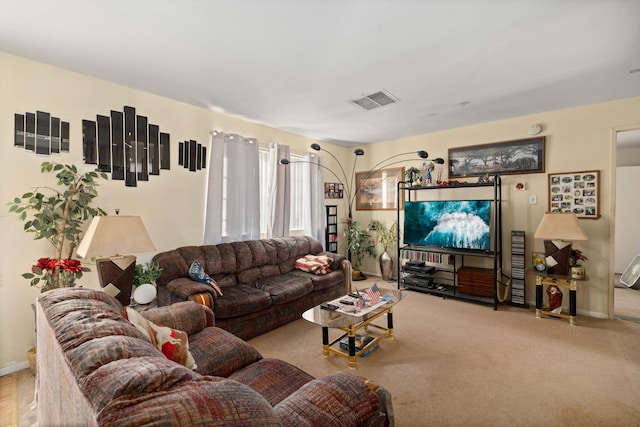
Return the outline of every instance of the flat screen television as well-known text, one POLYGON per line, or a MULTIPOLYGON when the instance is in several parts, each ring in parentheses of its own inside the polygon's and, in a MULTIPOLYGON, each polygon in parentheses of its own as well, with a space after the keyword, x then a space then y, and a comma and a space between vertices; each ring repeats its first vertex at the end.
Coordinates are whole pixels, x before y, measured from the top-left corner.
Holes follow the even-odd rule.
POLYGON ((434 246, 442 248, 449 248, 482 251, 489 251, 491 243, 491 200, 454 200, 452 201, 406 201, 404 208, 404 219, 403 240, 405 244, 419 246, 434 246))

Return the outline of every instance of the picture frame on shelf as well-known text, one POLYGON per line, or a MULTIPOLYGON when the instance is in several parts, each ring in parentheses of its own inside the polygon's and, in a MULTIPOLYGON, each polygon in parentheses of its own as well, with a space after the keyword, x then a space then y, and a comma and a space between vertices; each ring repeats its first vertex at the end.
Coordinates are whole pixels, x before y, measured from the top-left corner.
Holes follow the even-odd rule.
POLYGON ((356 188, 355 206, 357 210, 390 210, 403 209, 404 205, 404 191, 400 195, 400 206, 398 206, 398 183, 404 180, 404 166, 397 168, 391 168, 374 171, 356 172, 355 176, 356 188))
POLYGON ((599 206, 600 198, 599 191, 600 175, 598 170, 591 170, 587 171, 569 172, 548 174, 548 212, 573 212, 579 219, 596 219, 600 218, 600 213, 599 206))
POLYGON ((502 175, 532 173, 543 173, 545 169, 544 157, 545 137, 540 137, 509 141, 452 148, 448 150, 449 164, 449 178, 483 176, 487 174, 492 175, 502 175))

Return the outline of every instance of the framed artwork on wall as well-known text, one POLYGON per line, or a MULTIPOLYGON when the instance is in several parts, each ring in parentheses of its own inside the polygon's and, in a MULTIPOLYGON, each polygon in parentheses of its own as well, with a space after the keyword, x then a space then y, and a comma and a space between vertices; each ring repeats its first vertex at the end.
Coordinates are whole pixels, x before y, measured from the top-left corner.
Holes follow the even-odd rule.
MULTIPOLYGON (((397 203, 398 199, 398 182, 404 181, 404 167, 378 170, 376 171, 357 172, 355 180, 356 184, 356 210, 396 210, 398 207, 397 203)), ((404 192, 401 192, 400 209, 404 208, 404 192)))
POLYGON ((571 172, 548 174, 549 188, 549 199, 548 208, 549 212, 574 212, 578 218, 587 219, 597 219, 600 217, 599 206, 599 170, 571 172))
POLYGON ((449 178, 481 176, 486 175, 499 175, 533 173, 544 173, 544 149, 545 137, 539 137, 526 139, 453 148, 448 150, 449 162, 449 178))
POLYGON ((330 183, 324 182, 324 197, 330 199, 343 198, 344 189, 342 183, 330 183))

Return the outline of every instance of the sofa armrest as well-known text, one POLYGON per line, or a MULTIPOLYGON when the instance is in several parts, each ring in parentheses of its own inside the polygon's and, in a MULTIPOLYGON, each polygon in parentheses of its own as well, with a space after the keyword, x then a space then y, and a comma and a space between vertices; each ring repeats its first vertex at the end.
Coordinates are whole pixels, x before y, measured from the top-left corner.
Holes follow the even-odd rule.
POLYGON ((351 293, 351 265, 345 256, 331 252, 324 251, 317 254, 318 255, 324 255, 329 257, 333 260, 330 266, 331 271, 338 270, 342 270, 344 277, 345 294, 351 293))
POLYGON ((386 425, 388 421, 384 405, 380 400, 377 394, 361 379, 345 371, 341 371, 327 375, 309 382, 274 407, 282 426, 314 425, 369 426, 386 425))
POLYGON ((214 314, 209 308, 192 301, 187 301, 150 309, 141 313, 145 318, 155 323, 186 332, 190 336, 210 326, 215 326, 214 314))
POLYGON ((211 294, 212 298, 214 297, 214 289, 210 286, 191 279, 187 277, 174 279, 167 283, 164 288, 175 298, 171 299, 177 299, 181 301, 186 301, 193 298, 189 298, 198 294, 206 293, 211 294))

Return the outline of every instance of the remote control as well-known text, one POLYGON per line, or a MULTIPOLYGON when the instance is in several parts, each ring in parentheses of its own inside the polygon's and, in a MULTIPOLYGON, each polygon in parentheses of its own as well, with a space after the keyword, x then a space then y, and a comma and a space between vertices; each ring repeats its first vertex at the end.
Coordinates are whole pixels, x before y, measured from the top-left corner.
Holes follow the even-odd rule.
POLYGON ((327 303, 322 303, 321 306, 322 309, 333 310, 337 310, 339 307, 333 304, 327 303))
POLYGON ((346 305, 354 305, 354 302, 350 300, 343 299, 342 298, 339 302, 346 305))

